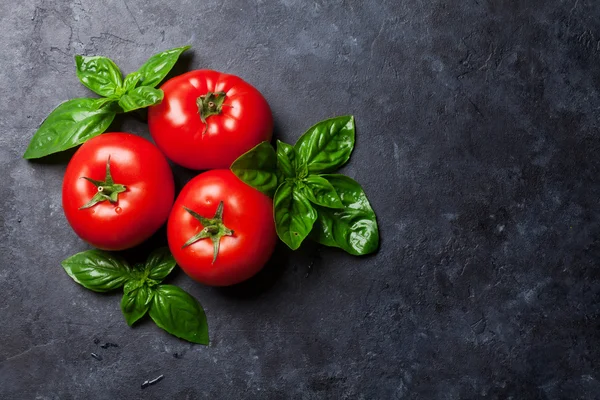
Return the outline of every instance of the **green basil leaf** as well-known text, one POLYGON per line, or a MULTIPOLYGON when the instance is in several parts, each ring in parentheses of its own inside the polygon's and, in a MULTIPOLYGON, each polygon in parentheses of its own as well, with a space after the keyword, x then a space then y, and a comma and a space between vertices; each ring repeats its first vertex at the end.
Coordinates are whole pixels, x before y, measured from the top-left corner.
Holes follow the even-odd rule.
POLYGON ((75 55, 76 67, 76 73, 81 83, 89 89, 101 96, 108 97, 116 94, 118 90, 122 87, 123 81, 121 72, 115 63, 108 58, 100 56, 95 56, 89 57, 87 56, 75 55))
POLYGON ((278 237, 293 250, 297 249, 310 232, 317 217, 316 211, 304 194, 303 184, 299 182, 295 184, 286 180, 277 190, 274 197, 274 216, 278 237))
POLYGON ((322 121, 310 128, 306 133, 302 135, 294 146, 299 161, 298 165, 307 164, 309 174, 333 172, 347 162, 350 156, 354 146, 355 126, 353 116, 343 116, 322 121))
POLYGON ((159 285, 156 289, 149 312, 150 316, 158 326, 173 335, 191 342, 207 345, 209 342, 207 320, 201 305, 196 299, 180 288, 172 285, 159 285))
POLYGON ((126 76, 123 85, 123 91, 124 93, 132 91, 137 85, 141 78, 142 77, 140 73, 136 71, 131 73, 126 76))
POLYGON ((190 48, 192 46, 184 46, 164 51, 154 55, 147 60, 138 71, 141 76, 140 85, 154 87, 163 80, 172 68, 182 53, 190 48))
POLYGON ((265 194, 272 196, 276 189, 278 184, 277 171, 277 157, 273 147, 266 141, 261 143, 242 155, 232 163, 230 169, 239 179, 265 194))
POLYGON ((140 86, 121 96, 118 102, 124 112, 127 112, 157 104, 162 101, 164 94, 162 90, 147 86, 140 86))
POLYGON ((345 208, 340 198, 332 184, 324 178, 317 175, 309 175, 304 181, 305 185, 303 187, 305 196, 314 204, 330 208, 345 208))
POLYGON ((151 304, 154 293, 153 289, 144 284, 143 284, 131 290, 125 290, 124 294, 121 301, 121 309, 128 325, 131 326, 148 312, 151 304))
POLYGON ((338 194, 343 204, 344 209, 333 209, 317 206, 318 216, 311 234, 312 238, 322 244, 340 248, 354 255, 363 255, 375 252, 379 245, 379 232, 375 214, 361 186, 355 180, 343 175, 333 174, 321 176, 330 182, 338 194))
POLYGON ((283 142, 277 139, 277 150, 276 154, 277 158, 277 166, 278 170, 282 172, 285 177, 292 178, 296 177, 295 164, 295 154, 293 146, 283 142))
POLYGON ((112 108, 104 105, 114 100, 106 99, 77 98, 60 104, 44 121, 33 137, 23 157, 27 159, 39 158, 74 147, 104 132, 112 122, 116 114, 112 108))
POLYGON ((176 265, 176 261, 167 247, 163 247, 156 250, 151 253, 146 262, 145 267, 149 272, 147 277, 158 282, 162 281, 174 268, 176 265))
POLYGON ((128 263, 120 257, 104 251, 98 250, 90 250, 78 253, 64 260, 61 264, 70 277, 77 282, 88 289, 98 292, 106 292, 121 287, 126 282, 134 277, 132 270, 128 263))
MULTIPOLYGON (((145 284, 144 280, 141 276, 137 276, 128 281, 124 284, 124 293, 129 293, 139 288, 145 284)), ((135 272, 138 272, 134 270, 134 273, 136 276, 135 272)))

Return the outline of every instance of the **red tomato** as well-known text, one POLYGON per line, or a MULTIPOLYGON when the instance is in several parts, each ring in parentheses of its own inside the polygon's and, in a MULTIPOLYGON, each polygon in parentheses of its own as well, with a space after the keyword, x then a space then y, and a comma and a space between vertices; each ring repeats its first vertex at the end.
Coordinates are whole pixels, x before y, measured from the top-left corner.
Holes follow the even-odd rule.
POLYGON ((259 91, 239 77, 210 70, 195 70, 178 76, 167 81, 161 88, 164 92, 164 98, 161 103, 149 108, 148 117, 149 130, 155 143, 169 159, 187 168, 200 170, 228 168, 235 159, 263 141, 270 141, 272 136, 273 120, 269 105, 259 91))
POLYGON ((106 250, 120 250, 132 247, 146 240, 167 220, 174 198, 174 183, 172 173, 166 159, 154 145, 146 139, 127 133, 107 133, 85 142, 73 156, 66 169, 62 191, 62 200, 65 216, 75 232, 85 241, 98 248, 106 250), (109 163, 110 176, 107 175, 107 163, 109 163))
POLYGON ((277 239, 274 221, 272 199, 242 182, 230 170, 211 170, 197 176, 185 185, 175 202, 168 221, 167 230, 169 246, 178 265, 193 279, 204 284, 216 286, 226 286, 236 284, 249 278, 258 272, 269 259, 274 249, 277 239), (218 242, 218 250, 214 244, 218 242))

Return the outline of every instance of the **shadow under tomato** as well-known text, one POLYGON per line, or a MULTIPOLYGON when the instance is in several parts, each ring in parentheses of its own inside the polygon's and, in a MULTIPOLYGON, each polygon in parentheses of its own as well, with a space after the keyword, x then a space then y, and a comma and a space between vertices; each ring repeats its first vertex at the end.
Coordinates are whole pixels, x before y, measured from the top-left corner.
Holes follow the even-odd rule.
POLYGON ((118 253, 133 266, 138 263, 144 263, 150 254, 155 250, 159 248, 168 246, 166 228, 166 223, 148 239, 142 243, 132 248, 120 251, 118 253))
POLYGON ((186 168, 175 163, 169 160, 169 164, 173 173, 174 180, 175 186, 175 193, 177 198, 182 188, 193 178, 206 171, 198 170, 194 170, 186 168))
POLYGON ((220 293, 228 297, 237 298, 245 298, 249 299, 258 297, 275 285, 277 281, 281 278, 286 268, 290 256, 292 252, 283 242, 278 242, 273 254, 265 266, 256 275, 245 281, 235 285, 216 288, 220 293))

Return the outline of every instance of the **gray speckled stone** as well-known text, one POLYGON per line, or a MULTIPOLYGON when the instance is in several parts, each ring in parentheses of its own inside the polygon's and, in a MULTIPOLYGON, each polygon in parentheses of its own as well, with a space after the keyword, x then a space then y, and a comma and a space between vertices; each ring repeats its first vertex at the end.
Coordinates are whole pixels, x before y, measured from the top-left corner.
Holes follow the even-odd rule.
MULTIPOLYGON (((600 211, 600 134, 600 3, 589 0, 541 1, 421 1, 289 0, 170 2, 132 0, 74 1, 26 0, 22 3, 0 1, 0 129, 0 163, 5 180, 0 187, 0 278, 2 294, 0 336, 0 398, 27 399, 217 399, 567 399, 600 399, 600 211), (194 49, 177 67, 179 71, 207 67, 239 75, 260 89, 273 107, 277 138, 293 143, 308 126, 327 117, 351 113, 357 118, 357 146, 345 173, 362 183, 380 220, 381 250, 374 256, 359 258, 308 243, 294 254, 281 247, 267 269, 247 285, 227 290, 201 287, 179 272, 169 279, 200 299, 209 317, 211 346, 194 346, 168 335, 147 320, 130 329, 119 312, 119 294, 98 295, 79 287, 61 270, 60 260, 88 248, 70 229, 61 211, 60 187, 67 157, 30 162, 20 158, 37 126, 61 100, 89 95, 74 74, 73 54, 110 55, 126 73, 135 70, 153 52, 189 43, 194 49), (141 383, 162 374, 164 380, 142 391, 141 383), (119 347, 101 348, 107 341, 119 347)), ((148 136, 147 125, 130 117, 117 120, 112 128, 148 136)), ((134 259, 164 239, 160 232, 150 243, 126 254, 134 259)), ((174 167, 180 188, 194 174, 174 167)))

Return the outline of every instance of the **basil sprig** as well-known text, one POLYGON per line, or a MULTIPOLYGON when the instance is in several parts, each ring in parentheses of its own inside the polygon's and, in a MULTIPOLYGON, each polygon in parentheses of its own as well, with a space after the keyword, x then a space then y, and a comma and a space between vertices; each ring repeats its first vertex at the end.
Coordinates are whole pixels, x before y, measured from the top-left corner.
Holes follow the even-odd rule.
POLYGON ((342 116, 319 122, 302 135, 294 146, 278 141, 276 152, 268 142, 263 142, 241 156, 232 164, 231 169, 242 181, 268 195, 273 197, 275 225, 279 238, 292 249, 297 249, 307 236, 326 246, 338 247, 354 255, 365 255, 376 251, 379 245, 379 233, 375 214, 361 186, 351 178, 338 174, 330 174, 346 163, 349 159, 354 146, 355 134, 354 118, 350 116, 342 116))
POLYGON ((53 110, 37 130, 24 154, 24 159, 35 159, 72 148, 106 131, 118 113, 128 112, 160 103, 163 98, 163 91, 155 88, 165 77, 172 68, 182 53, 191 46, 184 46, 161 52, 149 58, 140 69, 127 75, 124 79, 118 66, 108 57, 75 55, 76 73, 81 83, 102 98, 80 98, 66 101, 53 110))
POLYGON ((161 248, 151 253, 145 263, 131 267, 122 257, 100 250, 89 250, 71 256, 62 262, 62 266, 71 278, 88 289, 98 292, 106 292, 123 287, 124 294, 121 301, 121 309, 128 325, 132 325, 147 313, 158 326, 173 335, 191 342, 207 345, 209 342, 207 320, 202 307, 196 299, 178 287, 161 283, 177 264, 167 248, 161 248))

